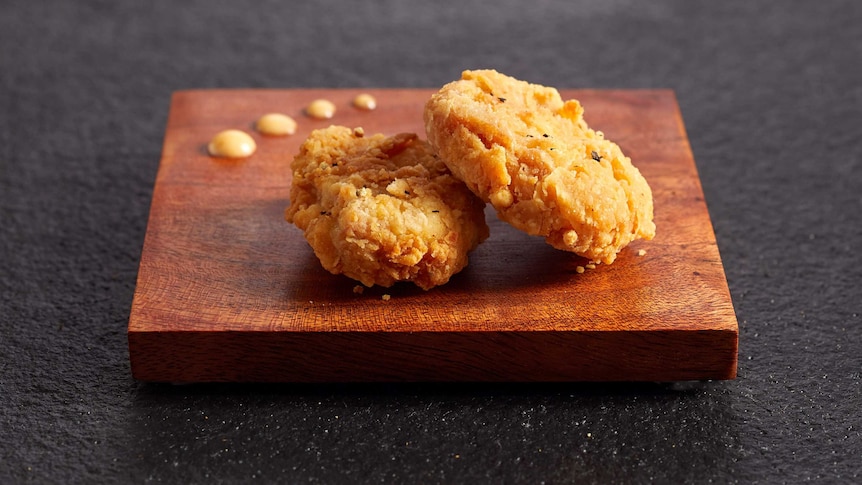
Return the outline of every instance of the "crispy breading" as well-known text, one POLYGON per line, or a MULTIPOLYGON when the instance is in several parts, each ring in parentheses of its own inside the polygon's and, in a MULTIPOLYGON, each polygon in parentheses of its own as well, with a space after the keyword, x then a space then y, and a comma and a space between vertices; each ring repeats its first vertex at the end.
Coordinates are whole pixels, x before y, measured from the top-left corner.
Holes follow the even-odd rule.
POLYGON ((468 264, 468 253, 489 236, 484 217, 484 203, 468 190, 431 151, 429 145, 414 134, 364 136, 364 131, 337 126, 314 131, 304 143, 292 163, 293 176, 290 195, 291 203, 285 213, 286 219, 303 231, 307 240, 325 269, 335 274, 343 274, 368 286, 377 285, 388 287, 399 281, 411 281, 425 290, 445 283, 468 264))
POLYGON ((645 179, 617 145, 586 125, 581 104, 575 100, 563 101, 556 89, 524 82, 490 70, 464 71, 461 79, 445 85, 427 101, 424 113, 426 132, 430 143, 455 176, 464 181, 473 192, 494 206, 500 218, 531 235, 543 236, 553 247, 573 252, 596 262, 612 263, 621 249, 637 238, 652 239, 655 233, 651 190, 645 179))

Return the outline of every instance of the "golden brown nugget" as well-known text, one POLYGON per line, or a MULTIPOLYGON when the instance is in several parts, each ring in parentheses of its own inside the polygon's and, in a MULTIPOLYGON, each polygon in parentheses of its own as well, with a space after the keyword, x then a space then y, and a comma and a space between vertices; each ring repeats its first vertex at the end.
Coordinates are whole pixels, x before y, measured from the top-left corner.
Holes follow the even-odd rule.
POLYGON ((285 213, 286 219, 300 228, 325 269, 335 274, 343 274, 370 286, 375 284, 388 287, 399 281, 411 281, 425 290, 445 283, 468 264, 468 253, 489 236, 482 203, 461 181, 453 177, 447 168, 415 134, 400 134, 390 137, 378 134, 367 138, 360 129, 332 126, 312 132, 292 162, 293 177, 290 195, 291 204, 285 213))
POLYGON ((652 239, 655 233, 652 194, 647 182, 615 143, 605 139, 602 133, 589 128, 583 118, 583 109, 577 100, 563 101, 556 89, 520 81, 492 70, 464 71, 462 79, 446 85, 427 102, 424 113, 426 132, 430 143, 456 177, 464 181, 472 191, 495 207, 501 219, 532 235, 544 236, 549 244, 559 249, 570 251, 596 262, 612 263, 621 249, 637 238, 652 239))

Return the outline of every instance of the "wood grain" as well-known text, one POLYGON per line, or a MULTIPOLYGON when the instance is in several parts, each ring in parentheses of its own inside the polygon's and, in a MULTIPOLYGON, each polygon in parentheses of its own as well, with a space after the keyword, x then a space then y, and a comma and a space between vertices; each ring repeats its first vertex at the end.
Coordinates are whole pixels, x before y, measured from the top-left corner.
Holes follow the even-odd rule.
POLYGON ((471 255, 470 266, 445 285, 426 292, 407 283, 354 294, 355 281, 323 271, 299 230, 283 220, 290 182, 289 163, 310 130, 334 124, 363 127, 367 133, 423 132, 421 110, 432 90, 295 90, 203 90, 174 93, 128 327, 130 359, 134 378, 147 381, 186 382, 217 381, 285 381, 296 382, 357 381, 654 381, 728 379, 736 377, 737 323, 703 193, 674 94, 665 90, 612 91, 562 90, 564 98, 577 98, 585 105, 587 122, 621 145, 648 180, 654 192, 657 235, 653 241, 634 243, 623 251, 615 263, 577 274, 584 260, 517 231, 486 211, 492 236, 471 255), (258 141, 258 151, 240 162, 209 158, 204 148, 212 135, 226 128, 245 129, 258 141), (264 137, 251 128, 260 115, 273 111, 292 115, 299 123, 298 133, 289 137, 264 137), (333 120, 319 121, 304 117, 302 109, 311 99, 330 98, 339 109, 333 120), (376 95, 379 109, 369 112, 354 109, 349 103, 361 91, 376 95))

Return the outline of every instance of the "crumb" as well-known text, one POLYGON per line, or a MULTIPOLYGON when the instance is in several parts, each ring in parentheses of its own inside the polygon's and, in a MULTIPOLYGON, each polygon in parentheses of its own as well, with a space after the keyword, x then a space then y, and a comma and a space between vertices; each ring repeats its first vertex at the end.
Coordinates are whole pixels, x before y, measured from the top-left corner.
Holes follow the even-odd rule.
POLYGON ((592 263, 590 263, 584 266, 586 267, 584 268, 589 269, 595 269, 596 267, 596 265, 592 263))
POLYGON ((363 294, 364 290, 364 287, 360 285, 357 285, 353 287, 353 293, 356 294, 363 294))
POLYGON ((576 268, 576 272, 579 274, 581 274, 585 272, 585 270, 584 266, 577 266, 576 268))
POLYGON ((353 131, 354 136, 359 137, 364 137, 364 129, 361 127, 355 127, 353 131))
POLYGON ((384 301, 389 301, 391 299, 391 295, 389 294, 383 294, 381 298, 384 301))
POLYGON ((648 252, 644 249, 639 249, 637 253, 638 256, 645 256, 647 253, 648 252))

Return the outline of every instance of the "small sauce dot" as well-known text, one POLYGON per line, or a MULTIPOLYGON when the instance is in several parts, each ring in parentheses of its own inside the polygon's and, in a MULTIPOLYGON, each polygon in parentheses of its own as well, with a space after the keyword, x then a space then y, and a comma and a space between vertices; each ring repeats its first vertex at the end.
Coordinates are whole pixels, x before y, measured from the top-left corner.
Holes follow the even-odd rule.
POLYGON ((376 109, 377 105, 376 99, 371 95, 367 93, 362 93, 355 97, 353 101, 353 104, 356 108, 369 111, 376 109))
POLYGON ((273 136, 280 136, 291 135, 295 133, 298 125, 294 119, 286 115, 278 113, 270 113, 262 116, 256 121, 256 129, 263 134, 273 136))
POLYGON ((335 105, 331 101, 324 99, 317 99, 310 103, 305 110, 307 115, 313 118, 320 119, 329 119, 334 116, 336 109, 335 105))
POLYGON ((209 154, 215 157, 228 158, 244 158, 253 154, 256 149, 256 144, 253 138, 243 131, 232 129, 228 129, 220 132, 214 136, 208 145, 208 150, 209 154))

